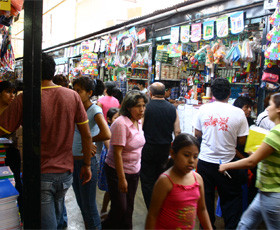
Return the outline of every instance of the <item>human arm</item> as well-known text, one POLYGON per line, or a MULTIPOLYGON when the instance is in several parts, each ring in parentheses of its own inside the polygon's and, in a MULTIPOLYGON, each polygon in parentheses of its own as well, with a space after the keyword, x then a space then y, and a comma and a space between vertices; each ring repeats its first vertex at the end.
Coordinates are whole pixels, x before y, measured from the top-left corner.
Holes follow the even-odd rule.
POLYGON ((82 184, 84 184, 90 181, 92 175, 91 174, 91 156, 92 158, 91 152, 92 144, 91 135, 88 123, 84 123, 82 124, 77 124, 78 129, 81 135, 82 145, 82 150, 84 158, 83 161, 84 163, 81 169, 80 175, 80 179, 84 180, 83 181, 82 184))
POLYGON ((244 146, 246 142, 247 136, 239 136, 241 137, 237 137, 237 144, 243 146, 244 146))
POLYGON ((211 221, 210 220, 207 210, 205 202, 204 189, 204 185, 202 177, 198 174, 196 172, 196 176, 200 186, 200 197, 198 201, 197 214, 198 217, 201 225, 203 228, 204 229, 212 229, 211 221))
POLYGON ((127 193, 128 187, 127 182, 125 176, 123 165, 123 160, 122 156, 123 146, 113 145, 114 158, 116 171, 117 171, 118 181, 118 187, 121 193, 127 193))
POLYGON ((104 141, 104 144, 107 150, 109 149, 109 145, 110 141, 109 140, 105 140, 107 141, 104 141))
POLYGON ((179 116, 177 110, 176 111, 176 119, 174 123, 174 133, 175 137, 181 133, 180 126, 179 116))
POLYGON ((111 137, 111 133, 109 128, 105 120, 104 116, 100 113, 99 113, 95 115, 94 119, 98 126, 100 131, 97 136, 92 137, 92 141, 94 142, 99 141, 105 141, 110 139, 111 137))
POLYGON ((272 153, 276 150, 275 149, 269 145, 264 142, 263 142, 260 147, 256 150, 256 152, 252 154, 247 158, 233 162, 232 162, 225 164, 221 164, 219 170, 219 171, 223 173, 224 171, 234 169, 242 169, 253 168, 261 161, 266 158, 272 153))
POLYGON ((195 137, 198 138, 202 138, 202 131, 195 129, 195 137))
POLYGON ((171 190, 173 186, 169 179, 166 176, 162 175, 161 175, 155 184, 152 195, 150 206, 146 220, 145 229, 155 229, 156 221, 163 203, 167 196, 167 195, 171 190))

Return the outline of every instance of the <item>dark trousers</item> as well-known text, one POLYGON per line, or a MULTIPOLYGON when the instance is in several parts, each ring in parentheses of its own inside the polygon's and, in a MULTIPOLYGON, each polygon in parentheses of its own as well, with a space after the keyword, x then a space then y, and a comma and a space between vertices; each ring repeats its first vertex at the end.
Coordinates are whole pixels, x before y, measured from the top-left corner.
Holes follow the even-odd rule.
POLYGON ((23 190, 22 183, 20 175, 21 163, 21 159, 19 150, 15 147, 14 146, 10 146, 10 147, 6 149, 6 154, 5 165, 10 167, 10 168, 14 175, 15 183, 15 187, 19 193, 18 199, 17 199, 19 207, 20 217, 21 215, 21 220, 23 223, 23 190))
POLYGON ((208 212, 213 228, 215 229, 214 222, 215 224, 215 187, 217 187, 217 190, 220 197, 220 203, 222 211, 222 215, 225 223, 225 229, 236 229, 239 221, 242 214, 242 190, 241 186, 243 181, 244 170, 229 170, 228 172, 232 178, 231 179, 218 171, 219 164, 214 164, 199 160, 198 162, 197 171, 202 177, 204 182, 205 190, 205 199, 208 212))
POLYGON ((107 218, 102 224, 102 229, 132 229, 132 217, 134 206, 134 200, 138 185, 139 177, 139 173, 135 174, 124 174, 127 181, 128 187, 128 193, 121 193, 118 188, 118 178, 116 170, 105 163, 104 166, 106 174, 107 181, 111 202, 111 207, 107 218))
POLYGON ((141 186, 144 199, 147 209, 149 209, 149 207, 153 190, 154 185, 158 178, 166 169, 168 161, 168 158, 170 150, 170 146, 169 144, 165 145, 160 145, 148 144, 146 143, 142 149, 141 168, 140 172, 141 186))

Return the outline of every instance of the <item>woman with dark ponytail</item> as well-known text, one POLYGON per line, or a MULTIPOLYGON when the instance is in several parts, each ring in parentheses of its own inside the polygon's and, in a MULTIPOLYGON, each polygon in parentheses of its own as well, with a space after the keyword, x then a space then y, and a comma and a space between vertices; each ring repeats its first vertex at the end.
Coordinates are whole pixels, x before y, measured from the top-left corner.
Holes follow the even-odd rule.
MULTIPOLYGON (((74 158, 73 187, 79 208, 80 207, 86 229, 101 229, 101 224, 99 215, 96 204, 96 195, 97 173, 98 164, 95 155, 96 151, 96 147, 93 143, 92 147, 92 151, 91 166, 87 167, 91 167, 92 177, 89 183, 83 184, 80 178, 80 171, 82 170, 83 162, 82 143, 81 136, 78 130, 79 129, 75 129, 73 145, 72 149, 74 158)), ((102 113, 102 109, 96 105, 91 102, 91 98, 102 94, 104 90, 104 85, 102 81, 98 80, 93 80, 88 77, 81 77, 73 81, 73 88, 80 96, 88 116, 89 124, 92 138, 92 142, 102 141, 109 140, 111 136, 111 133, 102 113)))
POLYGON ((118 99, 115 98, 114 95, 117 89, 116 84, 116 83, 112 81, 107 81, 109 82, 105 82, 105 90, 104 92, 105 96, 99 99, 97 103, 97 105, 101 107, 103 111, 104 116, 107 122, 107 114, 108 110, 112 107, 116 107, 118 108, 120 107, 120 103, 119 103, 118 99))

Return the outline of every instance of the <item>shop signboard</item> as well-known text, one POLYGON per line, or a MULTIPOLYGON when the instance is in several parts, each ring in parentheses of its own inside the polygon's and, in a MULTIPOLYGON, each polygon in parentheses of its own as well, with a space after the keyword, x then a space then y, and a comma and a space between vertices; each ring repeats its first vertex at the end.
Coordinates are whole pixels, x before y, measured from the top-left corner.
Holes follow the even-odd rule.
POLYGON ((9 11, 11 11, 11 0, 0 0, 0 10, 9 11))

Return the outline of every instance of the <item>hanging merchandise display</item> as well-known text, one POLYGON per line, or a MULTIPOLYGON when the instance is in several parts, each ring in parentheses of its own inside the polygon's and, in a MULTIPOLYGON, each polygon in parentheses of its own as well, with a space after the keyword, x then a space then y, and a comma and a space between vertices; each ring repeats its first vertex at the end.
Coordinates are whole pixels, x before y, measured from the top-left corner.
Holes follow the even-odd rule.
POLYGON ((217 36, 221 38, 228 36, 228 29, 229 31, 228 24, 228 16, 223 16, 225 17, 222 17, 216 20, 216 26, 217 36))
POLYGON ((129 66, 130 66, 134 59, 136 55, 137 49, 136 44, 137 46, 137 42, 133 36, 127 35, 129 36, 122 36, 118 43, 116 51, 116 55, 118 67, 119 66, 123 68, 129 66), (124 56, 126 57, 121 58, 121 53, 123 50, 123 48, 124 44, 123 44, 126 39, 130 39, 132 46, 131 56, 130 57, 124 56))
POLYGON ((182 43, 188 43, 190 39, 190 25, 184 25, 186 26, 181 26, 181 32, 180 39, 182 43))
POLYGON ((209 21, 203 22, 203 39, 206 40, 210 40, 214 38, 214 20, 209 21))
POLYGON ((138 32, 138 39, 139 43, 142 43, 146 41, 146 31, 144 27, 143 29, 138 32))
POLYGON ((235 13, 230 16, 231 28, 231 32, 232 34, 236 34, 241 33, 244 29, 244 14, 242 10, 241 12, 239 12, 235 13))
POLYGON ((197 24, 192 24, 191 27, 191 41, 193 42, 197 42, 201 40, 201 25, 203 24, 199 23, 195 23, 197 24))
POLYGON ((180 27, 171 27, 171 32, 170 43, 178 43, 179 41, 179 33, 180 27))

